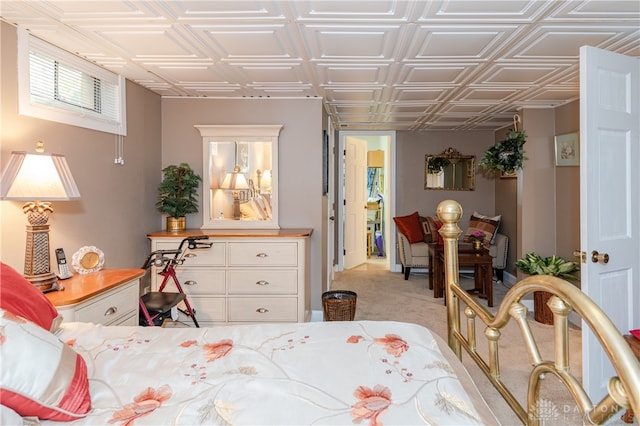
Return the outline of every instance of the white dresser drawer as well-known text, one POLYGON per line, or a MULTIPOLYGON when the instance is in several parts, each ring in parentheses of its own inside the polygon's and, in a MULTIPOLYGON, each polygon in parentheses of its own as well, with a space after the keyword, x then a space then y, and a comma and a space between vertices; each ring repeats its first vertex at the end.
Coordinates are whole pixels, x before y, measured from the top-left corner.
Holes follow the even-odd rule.
POLYGON ((138 288, 136 284, 135 286, 128 286, 121 290, 115 291, 96 301, 80 308, 76 310, 73 321, 98 323, 103 324, 109 324, 115 322, 125 315, 129 314, 138 307, 138 288))
MULTIPOLYGON (((194 310, 196 319, 199 323, 226 322, 226 298, 222 297, 191 296, 187 299, 194 310)), ((181 313, 179 313, 179 320, 191 325, 193 323, 191 318, 185 316, 181 313)))
MULTIPOLYGON (((225 266, 225 250, 226 244, 223 242, 214 242, 210 248, 205 248, 190 250, 185 245, 182 249, 186 248, 184 266, 225 266)), ((177 249, 181 241, 159 241, 155 243, 155 250, 166 250, 177 249)), ((173 257, 173 255, 168 256, 173 257)))
MULTIPOLYGON (((182 267, 175 270, 176 274, 183 290, 186 294, 200 295, 205 294, 224 294, 226 289, 225 280, 225 270, 205 268, 190 268, 182 267)), ((173 279, 169 279, 164 291, 177 291, 173 279)))
POLYGON ((228 246, 229 254, 229 266, 289 266, 293 267, 297 266, 297 244, 294 242, 230 242, 228 246))
POLYGON ((296 294, 298 286, 297 277, 297 270, 232 270, 228 272, 228 290, 229 294, 253 294, 257 295, 276 294, 296 294))
POLYGON ((113 323, 109 325, 116 326, 137 326, 139 325, 138 314, 137 316, 135 312, 127 316, 126 316, 113 323))
POLYGON ((298 321, 297 314, 297 307, 298 299, 295 297, 251 297, 244 298, 236 297, 229 297, 228 302, 229 313, 228 317, 230 322, 277 322, 282 321, 293 322, 298 321))

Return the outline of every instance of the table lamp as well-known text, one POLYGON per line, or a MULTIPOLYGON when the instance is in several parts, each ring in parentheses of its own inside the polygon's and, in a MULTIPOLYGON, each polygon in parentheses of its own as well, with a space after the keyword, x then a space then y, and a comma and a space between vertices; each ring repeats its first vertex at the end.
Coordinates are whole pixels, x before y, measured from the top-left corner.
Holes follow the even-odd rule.
POLYGON ((238 190, 244 190, 249 188, 247 181, 243 173, 240 173, 240 169, 239 166, 235 166, 233 172, 228 172, 225 176, 221 185, 220 184, 220 189, 233 190, 233 219, 239 220, 241 216, 240 209, 240 199, 239 201, 240 191, 238 190))
POLYGON ((35 153, 17 152, 12 152, 9 161, 0 181, 0 199, 7 200, 18 200, 27 201, 23 208, 29 223, 26 227, 26 239, 24 273, 25 278, 42 291, 45 292, 59 289, 56 275, 50 269, 49 228, 49 213, 53 213, 50 201, 80 199, 80 194, 67 164, 65 157, 61 155, 44 153, 44 146, 42 142, 38 142, 35 153))

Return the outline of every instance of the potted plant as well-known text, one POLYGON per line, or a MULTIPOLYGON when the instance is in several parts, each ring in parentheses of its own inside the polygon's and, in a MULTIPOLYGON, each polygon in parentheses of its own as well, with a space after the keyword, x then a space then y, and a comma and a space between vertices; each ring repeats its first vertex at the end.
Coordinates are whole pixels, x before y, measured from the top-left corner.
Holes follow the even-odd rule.
POLYGON ((181 231, 186 229, 186 214, 198 212, 197 190, 201 179, 199 175, 195 173, 187 163, 180 163, 182 164, 168 166, 162 170, 163 174, 163 179, 158 187, 159 197, 156 206, 160 212, 166 214, 167 218, 166 222, 168 231, 181 231))
MULTIPOLYGON (((567 261, 560 257, 554 256, 543 258, 539 255, 535 253, 529 253, 523 258, 516 261, 516 267, 520 270, 531 275, 550 275, 572 280, 578 280, 578 277, 572 273, 579 270, 579 262, 567 261)), ((539 322, 546 324, 553 324, 553 316, 546 304, 551 295, 549 292, 534 292, 534 318, 539 322)))
POLYGON ((512 174, 523 167, 523 163, 525 159, 523 147, 526 141, 526 135, 524 131, 511 130, 504 141, 499 142, 495 145, 487 150, 479 163, 479 167, 490 173, 500 172, 506 174, 512 174))
POLYGON ((443 171, 443 168, 447 166, 451 163, 448 158, 435 156, 436 157, 430 157, 427 164, 427 170, 429 174, 437 174, 443 171))
POLYGON ((473 243, 473 246, 475 250, 480 250, 484 241, 485 237, 485 233, 479 230, 477 230, 468 236, 469 240, 473 243))

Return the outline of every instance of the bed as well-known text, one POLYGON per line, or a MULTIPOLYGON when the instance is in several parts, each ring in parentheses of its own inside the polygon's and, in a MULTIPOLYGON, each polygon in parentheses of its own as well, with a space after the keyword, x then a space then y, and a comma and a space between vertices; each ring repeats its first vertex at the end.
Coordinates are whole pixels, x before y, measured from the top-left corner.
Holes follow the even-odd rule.
POLYGON ((538 415, 539 377, 553 373, 567 384, 585 418, 601 424, 623 407, 640 412, 640 366, 619 333, 592 302, 566 281, 544 277, 524 280, 509 291, 495 315, 483 307, 458 286, 456 242, 460 232, 457 223, 463 212, 457 202, 445 201, 437 209, 444 224, 440 231, 445 239, 447 310, 449 328, 448 343, 420 325, 386 321, 360 321, 235 325, 206 328, 108 327, 86 323, 60 323, 55 310, 32 285, 20 281, 20 275, 3 264, 0 280, 0 373, 2 377, 0 424, 61 424, 183 424, 293 425, 332 424, 404 425, 431 424, 500 424, 459 359, 464 348, 522 421, 534 425, 545 419, 538 415), (568 306, 580 313, 598 317, 590 320, 617 370, 619 378, 613 379, 610 396, 594 406, 567 367, 566 334, 568 306), (523 407, 500 379, 498 332, 511 318, 519 325, 532 358, 528 401, 523 407), (556 360, 547 362, 538 354, 526 321, 526 310, 519 302, 527 293, 541 288, 563 298, 552 298, 556 326, 548 329, 556 334, 556 360), (485 334, 495 337, 490 344, 488 361, 476 350, 475 321, 487 324, 485 334), (466 330, 461 330, 461 315, 466 317, 466 330))

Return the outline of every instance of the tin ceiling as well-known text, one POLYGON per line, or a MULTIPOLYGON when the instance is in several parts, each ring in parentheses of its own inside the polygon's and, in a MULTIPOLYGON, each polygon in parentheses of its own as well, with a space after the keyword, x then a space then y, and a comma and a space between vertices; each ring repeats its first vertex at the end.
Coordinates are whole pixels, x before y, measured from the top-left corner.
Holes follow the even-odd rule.
POLYGON ((640 58, 640 1, 464 1, 460 0, 418 1, 312 1, 170 1, 98 0, 90 1, 0 1, 2 20, 28 28, 34 35, 99 64, 163 96, 229 98, 282 98, 321 97, 338 128, 351 130, 494 129, 511 125, 513 115, 522 107, 551 107, 569 102, 579 97, 579 48, 585 44, 640 58))

